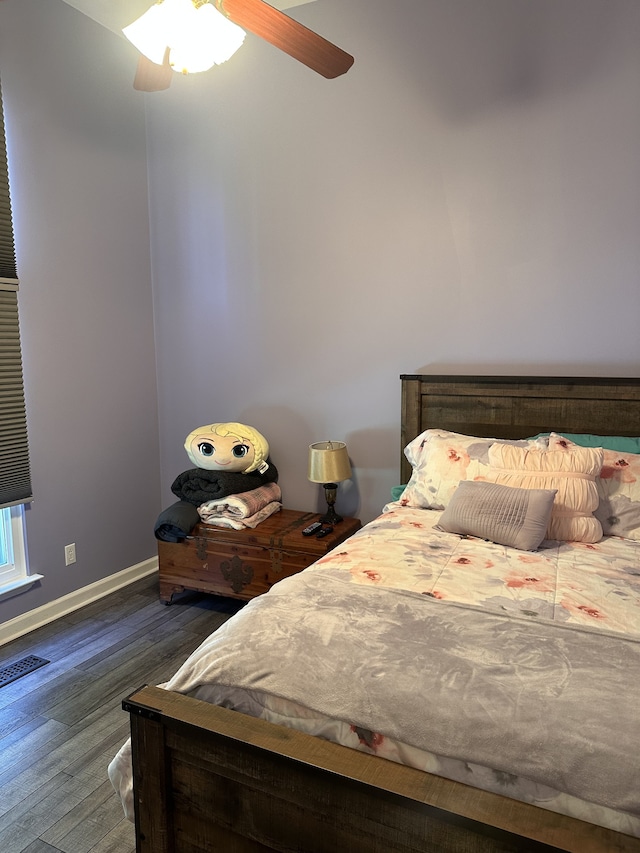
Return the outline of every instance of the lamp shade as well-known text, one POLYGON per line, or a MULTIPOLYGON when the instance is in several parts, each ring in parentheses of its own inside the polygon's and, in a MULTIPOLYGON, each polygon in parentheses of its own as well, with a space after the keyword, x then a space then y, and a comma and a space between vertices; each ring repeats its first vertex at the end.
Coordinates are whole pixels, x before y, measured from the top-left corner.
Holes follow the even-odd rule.
POLYGON ((193 13, 185 24, 179 38, 168 43, 172 46, 169 62, 175 70, 187 73, 203 71, 226 61, 242 46, 246 33, 207 2, 197 8, 192 7, 193 13))
POLYGON ((138 19, 122 30, 124 34, 140 52, 156 64, 163 64, 166 47, 170 48, 169 63, 174 70, 185 73, 204 71, 229 59, 242 44, 245 36, 244 31, 207 2, 197 3, 192 0, 159 0, 138 19))
POLYGON ((309 450, 308 478, 311 482, 324 484, 329 483, 337 483, 349 479, 352 473, 347 448, 345 442, 328 441, 311 444, 309 450))
POLYGON ((131 24, 123 29, 123 33, 132 44, 151 61, 157 64, 162 64, 166 48, 169 44, 168 34, 171 28, 172 18, 172 7, 170 3, 164 4, 157 3, 152 6, 139 18, 131 24))

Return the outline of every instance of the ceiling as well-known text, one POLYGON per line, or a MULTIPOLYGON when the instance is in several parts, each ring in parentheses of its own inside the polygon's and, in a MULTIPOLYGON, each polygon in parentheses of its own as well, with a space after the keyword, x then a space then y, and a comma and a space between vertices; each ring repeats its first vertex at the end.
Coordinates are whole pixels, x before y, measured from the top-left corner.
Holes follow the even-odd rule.
MULTIPOLYGON (((131 23, 139 17, 149 8, 153 5, 154 0, 63 0, 68 4, 117 34, 121 34, 121 29, 131 23)), ((280 10, 306 4, 315 0, 269 0, 269 5, 273 6, 280 10)))

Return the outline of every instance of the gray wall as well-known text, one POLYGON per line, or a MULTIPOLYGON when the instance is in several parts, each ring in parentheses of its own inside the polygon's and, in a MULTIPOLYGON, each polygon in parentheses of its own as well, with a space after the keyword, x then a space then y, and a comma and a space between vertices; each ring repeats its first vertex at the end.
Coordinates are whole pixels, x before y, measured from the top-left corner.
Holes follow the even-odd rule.
POLYGON ((30 428, 36 496, 28 521, 32 566, 46 575, 42 589, 0 604, 0 620, 154 555, 151 529, 157 511, 171 502, 170 482, 190 465, 182 444, 188 431, 211 420, 246 420, 269 438, 287 506, 309 510, 321 505, 320 489, 306 481, 307 444, 329 438, 347 440, 355 478, 339 490, 339 508, 368 520, 379 510, 399 476, 399 374, 418 371, 638 375, 640 299, 640 104, 640 3, 630 0, 317 0, 290 13, 356 55, 348 75, 328 82, 252 36, 230 63, 202 75, 174 79, 170 91, 143 96, 130 89, 136 54, 128 44, 57 0, 0 1, 0 68, 10 115, 30 428), (78 547, 78 565, 65 570, 62 546, 74 540, 78 547))
POLYGON ((0 71, 6 110, 18 267, 21 280, 20 303, 34 501, 26 515, 31 569, 45 575, 40 587, 0 603, 1 622, 153 556, 156 547, 151 527, 159 509, 158 430, 149 243, 144 108, 140 96, 131 89, 132 60, 126 43, 58 0, 8 0, 0 4, 0 71), (76 542, 77 564, 64 567, 64 545, 76 542))
POLYGON ((399 374, 418 371, 638 375, 640 367, 640 97, 640 3, 632 0, 321 0, 294 10, 295 16, 354 54, 356 62, 346 76, 328 82, 254 37, 228 64, 205 74, 175 79, 170 91, 148 98, 149 161, 164 501, 173 477, 188 465, 181 443, 188 431, 210 420, 247 420, 270 439, 287 506, 314 509, 321 490, 305 481, 307 444, 322 439, 346 440, 355 466, 355 480, 338 494, 342 508, 367 520, 377 513, 399 476, 399 374))

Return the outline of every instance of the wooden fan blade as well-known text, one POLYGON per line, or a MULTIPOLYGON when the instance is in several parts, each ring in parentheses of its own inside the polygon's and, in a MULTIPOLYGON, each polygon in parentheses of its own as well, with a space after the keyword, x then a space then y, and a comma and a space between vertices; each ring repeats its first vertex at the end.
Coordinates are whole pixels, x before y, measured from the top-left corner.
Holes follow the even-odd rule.
POLYGON ((260 37, 323 76, 330 79, 345 74, 355 61, 353 57, 338 47, 262 0, 214 0, 215 7, 234 23, 260 37))
POLYGON ((165 52, 163 64, 159 65, 148 59, 145 55, 141 54, 139 58, 133 85, 135 90, 150 92, 158 91, 168 89, 170 85, 173 72, 169 63, 169 49, 168 46, 165 52))

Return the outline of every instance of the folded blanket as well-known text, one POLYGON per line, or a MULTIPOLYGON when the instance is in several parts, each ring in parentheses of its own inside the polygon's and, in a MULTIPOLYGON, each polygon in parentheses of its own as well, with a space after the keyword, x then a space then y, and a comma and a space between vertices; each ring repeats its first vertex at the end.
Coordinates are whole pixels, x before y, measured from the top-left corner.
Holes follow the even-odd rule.
POLYGON ((189 502, 197 507, 208 501, 215 500, 234 494, 239 494, 278 480, 278 471, 269 458, 267 470, 261 474, 258 470, 247 473, 218 471, 198 468, 188 470, 179 475, 174 481, 171 487, 172 492, 181 500, 189 502))
POLYGON ((192 529, 200 520, 197 509, 193 504, 180 500, 170 506, 159 515, 154 528, 155 537, 159 540, 169 542, 179 542, 185 539, 192 529))
POLYGON ((200 505, 197 510, 202 520, 206 522, 208 517, 221 515, 238 519, 244 519, 252 516, 271 502, 281 501, 282 496, 280 487, 276 482, 268 484, 239 494, 233 495, 217 500, 212 500, 200 505))
POLYGON ((279 501, 274 501, 259 510, 252 516, 241 518, 222 514, 209 516, 202 521, 208 525, 235 529, 238 530, 245 528, 255 528, 268 517, 281 509, 282 505, 279 501))

